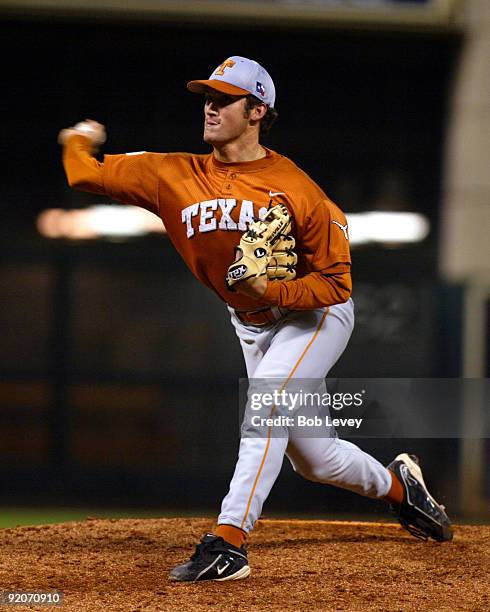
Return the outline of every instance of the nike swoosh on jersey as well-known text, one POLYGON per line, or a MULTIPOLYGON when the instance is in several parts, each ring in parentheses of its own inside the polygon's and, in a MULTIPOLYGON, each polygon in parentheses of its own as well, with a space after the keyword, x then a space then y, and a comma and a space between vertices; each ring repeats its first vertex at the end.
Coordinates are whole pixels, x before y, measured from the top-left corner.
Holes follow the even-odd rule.
POLYGON ((269 197, 272 198, 279 195, 285 195, 285 193, 283 192, 275 192, 269 191, 269 197))

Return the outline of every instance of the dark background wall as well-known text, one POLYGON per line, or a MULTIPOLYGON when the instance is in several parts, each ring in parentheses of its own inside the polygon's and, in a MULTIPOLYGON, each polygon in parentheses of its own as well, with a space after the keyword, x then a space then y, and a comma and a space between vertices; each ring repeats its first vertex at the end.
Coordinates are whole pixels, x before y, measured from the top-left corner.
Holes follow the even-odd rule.
POLYGON ((207 150, 200 139, 202 128, 201 99, 186 92, 185 83, 192 78, 205 78, 225 56, 236 54, 254 57, 268 68, 276 83, 280 120, 266 144, 297 160, 347 211, 367 209, 381 194, 384 183, 394 175, 401 177, 410 206, 428 211, 435 219, 440 181, 440 164, 448 87, 459 40, 453 35, 286 30, 208 26, 91 23, 3 21, 0 25, 0 45, 4 66, 2 102, 9 118, 2 123, 2 146, 7 154, 0 194, 11 203, 7 211, 28 223, 50 198, 64 205, 80 201, 78 195, 67 190, 60 165, 56 136, 59 129, 88 116, 107 124, 109 136, 106 152, 123 152, 129 150, 207 150))
MULTIPOLYGON (((460 292, 437 281, 435 260, 447 95, 460 41, 457 35, 227 27, 206 25, 81 23, 26 19, 0 22, 0 53, 4 59, 2 140, 1 235, 0 456, 1 500, 151 504, 189 509, 216 506, 231 477, 238 441, 237 378, 244 374, 240 351, 222 305, 191 277, 163 235, 122 242, 54 243, 40 237, 35 229, 36 214, 48 207, 78 207, 99 202, 102 198, 70 191, 65 183, 56 137, 59 130, 89 116, 107 125, 109 137, 104 151, 169 150, 207 151, 202 141, 202 101, 185 90, 187 80, 206 77, 229 54, 251 56, 266 66, 276 82, 279 121, 265 144, 296 160, 347 213, 382 208, 425 212, 432 222, 432 233, 424 243, 404 249, 364 248, 353 252, 357 326, 349 348, 333 373, 344 376, 458 376, 460 292)), ((301 481, 287 468, 274 490, 267 508, 284 509, 318 512, 327 508, 350 509, 352 495, 301 481)), ((452 441, 368 441, 362 445, 387 462, 402 444, 434 461, 431 476, 445 495, 454 495, 446 477, 455 466, 457 444, 452 441)), ((356 507, 373 509, 372 502, 356 502, 356 507)))

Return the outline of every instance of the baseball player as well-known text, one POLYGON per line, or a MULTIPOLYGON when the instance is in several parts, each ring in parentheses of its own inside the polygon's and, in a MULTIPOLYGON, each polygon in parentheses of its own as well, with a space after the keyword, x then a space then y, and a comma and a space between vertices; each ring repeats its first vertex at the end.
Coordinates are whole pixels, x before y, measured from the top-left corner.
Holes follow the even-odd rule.
MULTIPOLYGON (((204 97, 203 140, 213 148, 210 154, 140 152, 105 156, 102 164, 92 154, 105 140, 105 127, 89 119, 59 133, 67 179, 72 187, 145 208, 160 216, 173 244, 195 276, 225 303, 244 354, 248 378, 262 380, 324 379, 346 347, 354 325, 348 232, 345 215, 303 171, 287 158, 261 145, 260 140, 276 120, 274 83, 266 70, 253 60, 233 55, 220 64, 207 79, 188 82, 187 89, 204 97)), ((296 472, 310 480, 333 485, 370 497, 386 500, 402 525, 418 538, 444 541, 452 539, 452 527, 443 507, 428 492, 416 457, 401 453, 387 468, 359 448, 327 431, 324 437, 301 437, 285 428, 285 435, 242 436, 235 471, 217 521, 216 529, 202 538, 190 560, 170 571, 171 581, 234 580, 248 577, 250 572, 244 540, 261 514, 262 507, 279 473, 285 454, 296 472)))

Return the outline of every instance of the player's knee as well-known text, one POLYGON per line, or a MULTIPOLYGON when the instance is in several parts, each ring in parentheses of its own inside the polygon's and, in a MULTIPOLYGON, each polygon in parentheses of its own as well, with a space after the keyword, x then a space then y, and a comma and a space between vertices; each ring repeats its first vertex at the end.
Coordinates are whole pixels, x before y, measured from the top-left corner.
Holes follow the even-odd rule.
POLYGON ((293 465, 294 470, 301 476, 306 479, 315 482, 325 482, 328 475, 328 471, 324 464, 317 464, 313 465, 310 464, 306 465, 293 465))
POLYGON ((293 464, 293 468, 298 474, 307 479, 314 482, 329 483, 333 484, 342 479, 343 469, 343 463, 341 458, 334 450, 334 446, 332 443, 332 447, 328 450, 332 451, 327 453, 320 460, 314 463, 302 463, 293 464))
POLYGON ((310 479, 309 476, 309 466, 306 464, 291 460, 291 458, 290 457, 291 464, 293 468, 294 471, 300 476, 306 479, 310 479))

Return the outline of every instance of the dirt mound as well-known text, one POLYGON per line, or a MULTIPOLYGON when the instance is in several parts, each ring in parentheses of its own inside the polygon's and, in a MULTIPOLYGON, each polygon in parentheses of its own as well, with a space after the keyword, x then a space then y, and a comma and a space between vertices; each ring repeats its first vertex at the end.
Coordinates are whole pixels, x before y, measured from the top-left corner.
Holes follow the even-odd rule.
POLYGON ((237 582, 185 584, 167 582, 167 574, 173 566, 187 559, 203 533, 213 528, 213 522, 206 519, 106 520, 88 519, 83 522, 0 530, 0 590, 60 590, 65 594, 62 607, 18 606, 7 608, 15 610, 112 611, 187 611, 216 609, 226 611, 300 610, 405 612, 448 611, 488 611, 490 607, 490 526, 457 526, 454 542, 444 544, 419 542, 396 525, 389 523, 265 520, 259 522, 248 543, 252 574, 249 579, 237 582))

